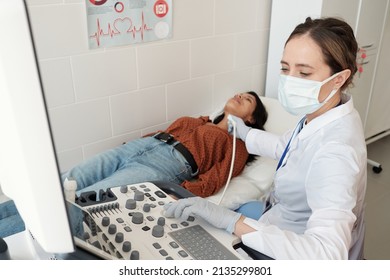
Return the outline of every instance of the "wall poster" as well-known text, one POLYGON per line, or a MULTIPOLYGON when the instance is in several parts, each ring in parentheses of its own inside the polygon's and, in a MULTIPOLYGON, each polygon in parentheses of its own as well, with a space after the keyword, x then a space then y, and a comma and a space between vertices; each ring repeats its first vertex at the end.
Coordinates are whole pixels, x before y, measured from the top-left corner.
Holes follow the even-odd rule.
POLYGON ((86 6, 89 48, 92 49, 116 46, 120 46, 138 43, 147 42, 169 38, 172 36, 172 0, 86 0, 86 6))

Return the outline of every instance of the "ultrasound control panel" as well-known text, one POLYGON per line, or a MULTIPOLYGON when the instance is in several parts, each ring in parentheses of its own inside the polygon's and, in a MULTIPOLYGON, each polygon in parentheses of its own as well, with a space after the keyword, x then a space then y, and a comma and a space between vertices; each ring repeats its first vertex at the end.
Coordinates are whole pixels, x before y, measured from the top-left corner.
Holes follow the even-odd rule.
POLYGON ((164 205, 175 200, 153 183, 145 182, 145 183, 129 185, 111 188, 101 194, 98 202, 94 196, 95 192, 81 194, 75 202, 85 211, 83 223, 84 231, 83 240, 94 248, 102 250, 105 254, 117 259, 138 260, 179 259, 183 260, 192 259, 241 259, 240 255, 234 250, 233 245, 239 242, 238 238, 212 226, 200 218, 190 217, 186 220, 167 218, 163 215, 164 205))

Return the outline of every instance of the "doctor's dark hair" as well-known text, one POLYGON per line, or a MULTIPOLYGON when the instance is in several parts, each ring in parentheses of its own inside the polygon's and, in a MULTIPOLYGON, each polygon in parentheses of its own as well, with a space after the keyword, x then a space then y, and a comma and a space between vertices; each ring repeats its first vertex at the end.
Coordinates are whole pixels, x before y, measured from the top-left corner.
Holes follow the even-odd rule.
POLYGON ((346 69, 351 69, 351 74, 342 87, 341 90, 345 90, 350 85, 352 85, 353 76, 357 71, 357 55, 359 48, 353 30, 349 24, 340 19, 329 17, 328 18, 312 19, 308 17, 305 22, 298 25, 296 27, 290 35, 286 42, 286 44, 293 38, 305 35, 308 35, 319 47, 322 51, 325 63, 332 69, 332 75, 346 69))
MULTIPOLYGON (((264 105, 260 99, 256 92, 252 91, 248 91, 250 92, 246 92, 254 97, 256 101, 256 104, 255 109, 252 115, 254 121, 253 123, 247 122, 245 122, 246 125, 253 128, 264 130, 264 125, 267 120, 268 116, 268 114, 264 105)), ((214 119, 213 123, 216 124, 220 122, 224 117, 224 113, 214 119)))

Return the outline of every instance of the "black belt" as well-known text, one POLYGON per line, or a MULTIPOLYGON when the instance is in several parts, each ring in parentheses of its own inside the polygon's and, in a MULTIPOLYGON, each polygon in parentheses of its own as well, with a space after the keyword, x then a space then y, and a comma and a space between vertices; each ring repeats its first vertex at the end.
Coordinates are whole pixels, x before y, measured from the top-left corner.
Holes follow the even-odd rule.
POLYGON ((153 136, 155 138, 169 145, 173 145, 175 149, 179 151, 187 161, 191 167, 193 173, 192 176, 196 176, 198 173, 198 167, 192 155, 185 146, 178 141, 175 141, 174 137, 168 133, 162 132, 160 132, 153 136))

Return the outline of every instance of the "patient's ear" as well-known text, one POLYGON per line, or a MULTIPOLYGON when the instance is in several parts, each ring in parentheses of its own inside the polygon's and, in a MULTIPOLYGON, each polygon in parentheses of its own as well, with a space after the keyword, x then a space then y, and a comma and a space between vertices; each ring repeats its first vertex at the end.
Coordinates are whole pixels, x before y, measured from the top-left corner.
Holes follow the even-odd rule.
POLYGON ((250 117, 245 120, 245 124, 248 125, 253 125, 255 122, 254 118, 252 116, 250 117))

